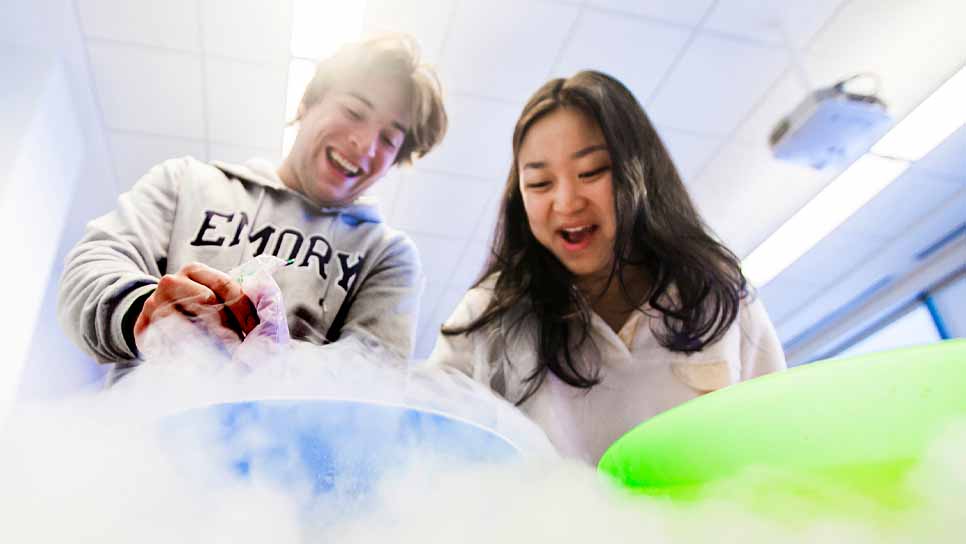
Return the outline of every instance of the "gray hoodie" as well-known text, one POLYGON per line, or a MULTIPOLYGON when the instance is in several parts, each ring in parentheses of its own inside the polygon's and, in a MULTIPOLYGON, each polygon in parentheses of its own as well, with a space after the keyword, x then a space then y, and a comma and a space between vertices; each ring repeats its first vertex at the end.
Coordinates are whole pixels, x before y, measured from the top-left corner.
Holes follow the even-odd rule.
POLYGON ((283 295, 291 337, 319 344, 351 336, 370 344, 377 342, 401 357, 410 357, 421 286, 420 264, 414 244, 402 233, 384 225, 375 207, 362 199, 344 208, 320 208, 300 194, 285 187, 270 164, 255 160, 242 166, 215 162, 209 164, 188 157, 166 161, 150 170, 130 191, 121 195, 115 210, 90 222, 83 237, 67 256, 59 297, 59 321, 72 339, 102 363, 129 362, 136 357, 130 330, 142 304, 164 273, 175 273, 186 263, 197 261, 226 272, 257 255, 266 254, 296 261, 274 275, 283 295))

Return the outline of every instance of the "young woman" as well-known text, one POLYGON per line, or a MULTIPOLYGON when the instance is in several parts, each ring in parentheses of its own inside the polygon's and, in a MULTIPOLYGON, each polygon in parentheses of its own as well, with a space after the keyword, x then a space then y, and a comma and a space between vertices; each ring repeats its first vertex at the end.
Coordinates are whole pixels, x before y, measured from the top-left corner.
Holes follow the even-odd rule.
POLYGON ((462 371, 517 405, 541 427, 562 454, 595 464, 609 445, 634 426, 661 412, 700 395, 746 379, 785 368, 782 348, 762 305, 749 290, 736 256, 715 239, 700 219, 665 148, 639 103, 619 81, 599 72, 583 71, 568 79, 554 79, 540 88, 525 106, 513 135, 513 163, 507 180, 490 260, 477 284, 466 295, 443 328, 429 365, 462 371))

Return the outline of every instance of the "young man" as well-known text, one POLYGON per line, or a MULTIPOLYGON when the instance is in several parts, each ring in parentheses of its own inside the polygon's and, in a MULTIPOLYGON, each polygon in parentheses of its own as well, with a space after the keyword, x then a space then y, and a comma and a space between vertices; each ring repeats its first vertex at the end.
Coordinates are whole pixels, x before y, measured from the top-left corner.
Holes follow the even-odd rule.
POLYGON ((184 316, 216 338, 228 333, 243 337, 259 322, 253 305, 227 271, 261 254, 274 255, 294 263, 274 274, 284 301, 291 337, 322 345, 346 337, 379 344, 403 358, 410 355, 419 293, 420 272, 416 251, 408 237, 383 225, 375 208, 358 197, 396 165, 410 162, 431 150, 444 136, 447 120, 436 75, 419 63, 414 42, 404 37, 386 37, 348 46, 320 63, 303 96, 298 113, 299 130, 292 148, 277 171, 263 161, 235 165, 184 158, 166 161, 152 169, 127 193, 120 195, 118 209, 92 221, 80 242, 69 252, 60 291, 59 318, 72 339, 102 363, 117 363, 115 371, 133 367, 139 355, 138 338, 159 319, 172 315, 184 316))

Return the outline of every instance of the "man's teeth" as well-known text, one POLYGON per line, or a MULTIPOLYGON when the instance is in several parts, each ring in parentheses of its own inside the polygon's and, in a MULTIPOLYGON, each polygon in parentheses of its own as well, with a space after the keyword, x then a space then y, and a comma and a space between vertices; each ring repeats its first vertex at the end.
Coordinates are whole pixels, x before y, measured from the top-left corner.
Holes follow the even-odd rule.
POLYGON ((357 175, 361 169, 356 166, 346 159, 340 155, 337 151, 333 150, 330 154, 334 161, 342 167, 345 171, 351 175, 357 175))

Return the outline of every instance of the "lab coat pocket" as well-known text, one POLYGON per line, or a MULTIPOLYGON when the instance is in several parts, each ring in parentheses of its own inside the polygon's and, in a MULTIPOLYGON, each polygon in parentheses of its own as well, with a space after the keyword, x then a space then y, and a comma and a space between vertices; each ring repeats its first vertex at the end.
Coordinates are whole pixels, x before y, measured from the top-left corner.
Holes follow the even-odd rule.
POLYGON ((671 366, 674 376, 679 380, 692 388, 702 392, 709 392, 717 390, 738 382, 740 377, 738 369, 729 364, 727 360, 719 359, 696 361, 686 359, 672 362, 671 366))

